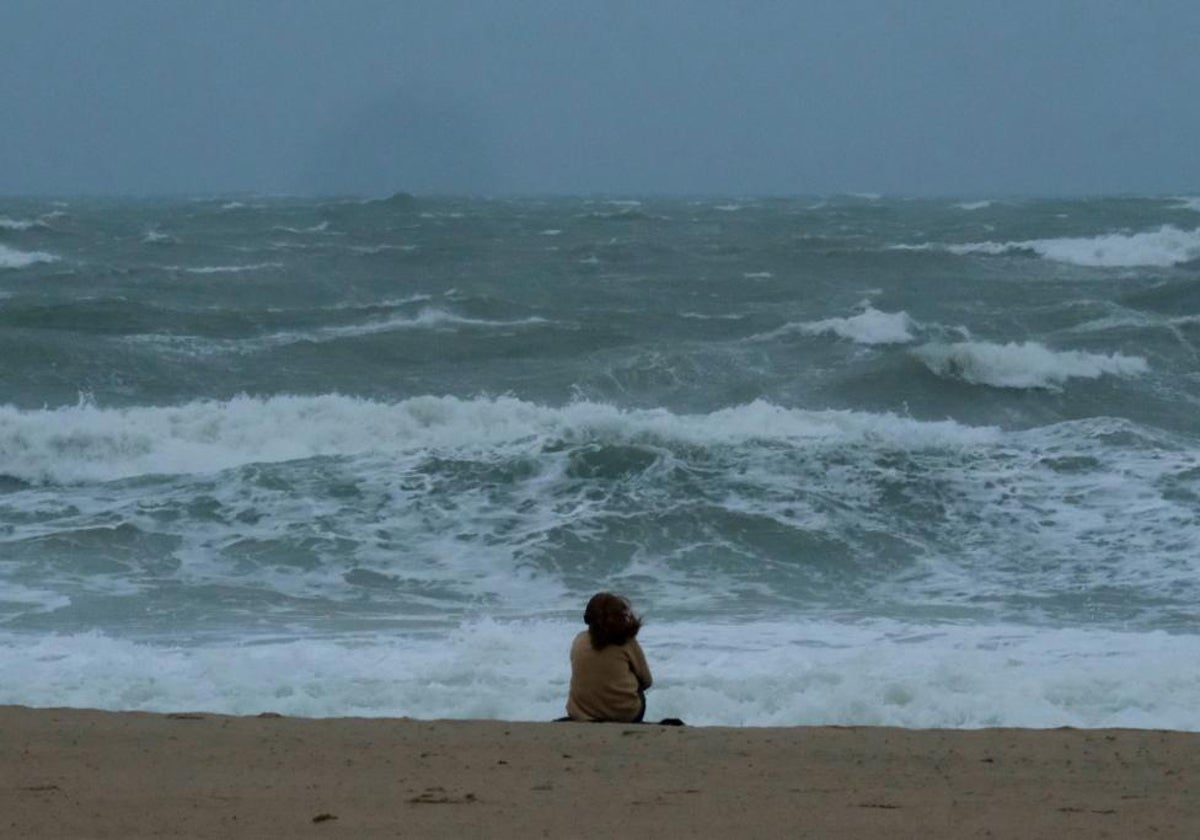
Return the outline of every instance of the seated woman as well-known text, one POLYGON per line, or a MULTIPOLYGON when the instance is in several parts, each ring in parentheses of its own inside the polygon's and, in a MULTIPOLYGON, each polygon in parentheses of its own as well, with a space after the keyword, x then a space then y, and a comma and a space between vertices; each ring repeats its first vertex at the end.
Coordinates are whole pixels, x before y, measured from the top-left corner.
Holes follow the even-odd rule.
POLYGON ((569 695, 566 707, 569 718, 576 721, 642 722, 646 707, 644 691, 652 685, 652 676, 636 636, 642 624, 625 598, 602 591, 591 598, 585 610, 584 619, 588 629, 578 634, 573 642, 570 655, 572 668, 569 695))

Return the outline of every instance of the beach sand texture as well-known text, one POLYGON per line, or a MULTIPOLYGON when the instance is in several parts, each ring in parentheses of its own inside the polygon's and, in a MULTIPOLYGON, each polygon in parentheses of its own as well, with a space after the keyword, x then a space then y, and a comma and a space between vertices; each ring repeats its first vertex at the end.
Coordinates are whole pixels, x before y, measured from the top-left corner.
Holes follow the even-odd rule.
POLYGON ((4 707, 0 717, 0 838, 113 838, 638 837, 1057 838, 1200 838, 1200 734, 1144 730, 913 730, 867 727, 749 728, 393 719, 310 719, 4 707))

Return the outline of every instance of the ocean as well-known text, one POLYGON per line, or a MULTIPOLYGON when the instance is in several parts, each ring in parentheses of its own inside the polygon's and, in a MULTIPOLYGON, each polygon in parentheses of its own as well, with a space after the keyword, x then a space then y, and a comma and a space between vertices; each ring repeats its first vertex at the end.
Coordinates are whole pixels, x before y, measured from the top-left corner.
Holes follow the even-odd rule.
POLYGON ((0 199, 0 704, 256 714, 548 720, 564 713, 569 646, 591 593, 623 592, 645 619, 640 638, 656 677, 647 715, 718 725, 887 724, 907 727, 1094 726, 1200 729, 1200 199, 1186 196, 1019 200, 923 200, 863 195, 781 199, 437 198, 401 194, 379 200, 247 196, 188 200, 0 199))

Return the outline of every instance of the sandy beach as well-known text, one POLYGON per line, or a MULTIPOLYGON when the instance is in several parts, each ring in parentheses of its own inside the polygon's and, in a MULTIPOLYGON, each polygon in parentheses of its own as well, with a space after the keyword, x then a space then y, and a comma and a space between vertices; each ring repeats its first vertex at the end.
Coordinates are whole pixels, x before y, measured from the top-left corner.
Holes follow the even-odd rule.
POLYGON ((909 730, 871 727, 749 728, 393 719, 303 719, 274 716, 234 717, 200 713, 155 714, 7 707, 0 710, 0 836, 16 838, 591 837, 835 837, 940 838, 982 837, 1127 838, 1200 836, 1200 733, 1135 730, 909 730))

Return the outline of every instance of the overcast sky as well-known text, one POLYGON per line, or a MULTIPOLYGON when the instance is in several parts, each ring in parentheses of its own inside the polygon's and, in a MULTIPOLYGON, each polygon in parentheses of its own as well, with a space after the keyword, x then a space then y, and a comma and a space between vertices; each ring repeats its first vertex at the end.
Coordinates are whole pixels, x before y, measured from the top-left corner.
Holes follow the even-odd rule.
POLYGON ((491 0, 0 0, 0 194, 350 193, 382 196, 398 190, 457 193, 802 194, 837 192, 965 196, 1103 193, 1173 194, 1200 191, 1200 3, 1196 0, 743 0, 491 0))

